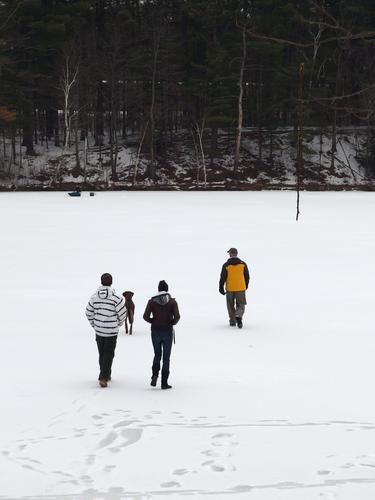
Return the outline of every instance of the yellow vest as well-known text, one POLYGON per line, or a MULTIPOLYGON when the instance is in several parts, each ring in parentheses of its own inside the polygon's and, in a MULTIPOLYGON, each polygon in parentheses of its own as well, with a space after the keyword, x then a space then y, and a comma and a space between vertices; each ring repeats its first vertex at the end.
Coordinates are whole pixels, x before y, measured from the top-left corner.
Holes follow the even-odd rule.
POLYGON ((230 292, 237 292, 246 290, 246 284, 245 280, 244 275, 245 264, 241 263, 234 265, 230 264, 226 266, 227 273, 226 286, 226 290, 230 292))

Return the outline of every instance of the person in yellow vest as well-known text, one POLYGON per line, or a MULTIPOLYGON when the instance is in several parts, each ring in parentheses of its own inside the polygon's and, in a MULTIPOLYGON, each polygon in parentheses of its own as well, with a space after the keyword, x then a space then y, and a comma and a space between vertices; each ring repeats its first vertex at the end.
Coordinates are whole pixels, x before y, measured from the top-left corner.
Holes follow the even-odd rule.
POLYGON ((229 259, 223 264, 220 277, 219 287, 219 291, 222 295, 226 295, 226 299, 230 326, 238 326, 238 328, 242 328, 243 324, 242 320, 245 309, 246 301, 246 292, 249 282, 249 271, 246 263, 238 258, 238 252, 236 248, 230 248, 227 253, 229 254, 229 259))

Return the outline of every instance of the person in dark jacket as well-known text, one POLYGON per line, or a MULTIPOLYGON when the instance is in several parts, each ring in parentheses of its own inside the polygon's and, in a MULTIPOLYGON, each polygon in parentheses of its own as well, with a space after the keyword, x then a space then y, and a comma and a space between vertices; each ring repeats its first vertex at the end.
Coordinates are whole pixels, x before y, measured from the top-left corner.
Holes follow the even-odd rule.
POLYGON ((160 368, 161 359, 163 356, 163 363, 161 375, 161 389, 170 389, 172 386, 168 384, 170 357, 174 333, 173 327, 179 322, 180 316, 177 302, 168 292, 168 284, 163 280, 159 282, 158 289, 159 293, 154 296, 148 301, 143 317, 145 321, 151 323, 151 333, 154 352, 154 358, 152 368, 151 386, 156 386, 160 368))
POLYGON ((236 248, 231 248, 228 250, 229 256, 227 262, 223 264, 220 277, 219 286, 219 292, 226 296, 227 308, 229 316, 229 322, 230 326, 238 326, 238 328, 242 328, 243 324, 242 318, 245 310, 246 300, 246 293, 249 283, 249 271, 246 263, 238 258, 238 252, 236 248))

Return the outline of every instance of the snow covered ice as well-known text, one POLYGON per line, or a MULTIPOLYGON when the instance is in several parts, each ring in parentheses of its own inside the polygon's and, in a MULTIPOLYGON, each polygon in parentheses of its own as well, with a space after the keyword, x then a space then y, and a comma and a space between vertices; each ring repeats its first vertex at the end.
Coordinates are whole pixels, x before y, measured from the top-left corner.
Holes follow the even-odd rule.
POLYGON ((372 500, 375 496, 374 312, 375 252, 375 198, 373 193, 302 193, 300 222, 295 221, 295 193, 285 192, 159 193, 100 193, 90 198, 88 192, 75 199, 61 193, 4 193, 0 194, 2 361, 0 451, 0 499, 72 500, 177 499, 181 497, 266 500, 372 500), (113 274, 115 291, 133 290, 136 314, 132 338, 121 331, 113 367, 113 381, 107 390, 97 386, 98 364, 94 334, 83 312, 104 271, 113 274), (149 387, 153 352, 148 324, 142 320, 143 309, 161 278, 166 280, 179 303, 181 315, 171 356, 171 392, 149 387), (220 270, 230 246, 239 248, 239 257, 248 262, 251 278, 243 329, 229 328, 224 298, 217 292, 220 270))

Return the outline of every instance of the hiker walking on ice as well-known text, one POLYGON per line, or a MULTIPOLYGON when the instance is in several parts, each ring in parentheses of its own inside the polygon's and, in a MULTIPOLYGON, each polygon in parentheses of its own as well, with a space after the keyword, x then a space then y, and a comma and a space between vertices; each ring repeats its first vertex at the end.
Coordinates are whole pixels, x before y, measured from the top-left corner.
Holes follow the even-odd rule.
POLYGON ((116 294, 114 289, 111 288, 112 282, 112 276, 108 273, 101 275, 101 284, 96 293, 92 295, 86 308, 86 316, 92 327, 94 328, 99 355, 99 364, 100 368, 99 379, 99 385, 102 387, 107 387, 108 383, 111 379, 111 373, 113 358, 114 358, 119 328, 124 322, 125 318, 125 302, 123 297, 116 294))
POLYGON ((174 326, 179 321, 180 317, 177 301, 168 293, 168 285, 163 279, 158 286, 158 293, 148 301, 143 317, 145 321, 151 323, 151 334, 154 351, 154 356, 152 370, 151 386, 156 386, 161 364, 161 358, 163 358, 163 362, 161 374, 161 389, 168 389, 173 388, 168 383, 171 349, 174 336, 174 326))
POLYGON ((229 254, 229 259, 223 264, 220 277, 219 287, 219 291, 222 295, 226 295, 226 300, 230 326, 238 326, 238 328, 242 328, 243 324, 242 318, 245 311, 246 299, 246 292, 249 282, 249 273, 247 265, 245 262, 238 258, 238 252, 236 248, 230 248, 227 253, 229 254))

